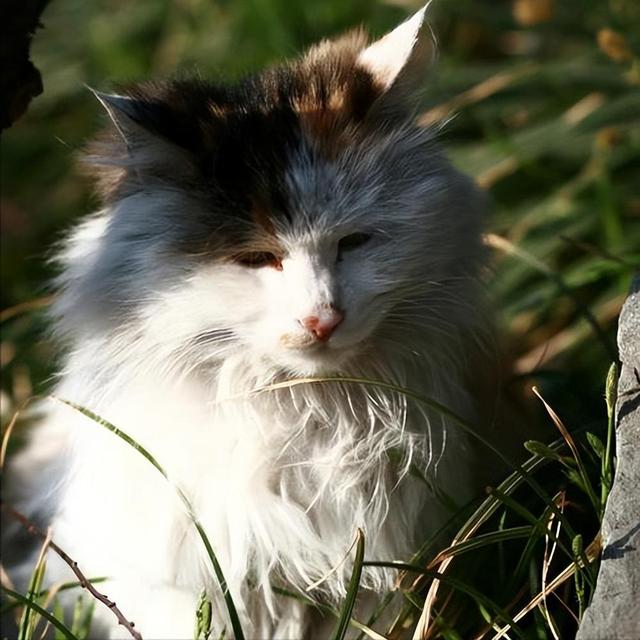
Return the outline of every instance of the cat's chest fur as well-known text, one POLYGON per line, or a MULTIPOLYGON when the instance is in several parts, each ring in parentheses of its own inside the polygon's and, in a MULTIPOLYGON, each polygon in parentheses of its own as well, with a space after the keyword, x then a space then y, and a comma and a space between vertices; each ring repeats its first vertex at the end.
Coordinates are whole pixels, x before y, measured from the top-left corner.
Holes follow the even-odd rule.
MULTIPOLYGON (((464 476, 465 443, 460 434, 437 415, 412 410, 401 394, 347 382, 303 383, 275 390, 258 386, 246 361, 230 359, 210 377, 194 376, 172 385, 150 373, 124 380, 118 390, 103 398, 97 410, 151 452, 169 475, 169 483, 137 452, 81 414, 63 406, 57 409, 57 420, 74 426, 71 437, 75 460, 57 522, 58 534, 84 567, 100 575, 115 571, 146 575, 161 583, 168 581, 197 592, 204 587, 214 593, 216 588, 202 546, 174 490, 185 490, 214 546, 233 594, 242 602, 252 586, 259 585, 262 597, 276 609, 272 587, 282 584, 301 590, 328 575, 313 595, 334 601, 343 595, 351 564, 343 561, 358 527, 365 531, 369 558, 407 558, 424 536, 442 521, 444 510, 419 476, 424 473, 462 499, 471 488, 464 476)), ((369 568, 363 576, 362 585, 378 592, 393 586, 394 571, 369 568)), ((81 398, 87 391, 87 381, 80 368, 61 386, 60 393, 81 398)), ((414 387, 421 381, 413 379, 414 388, 430 396, 436 389, 414 387)), ((457 405, 464 405, 468 399, 460 394, 457 405)), ((422 370, 421 382, 430 379, 422 370)))

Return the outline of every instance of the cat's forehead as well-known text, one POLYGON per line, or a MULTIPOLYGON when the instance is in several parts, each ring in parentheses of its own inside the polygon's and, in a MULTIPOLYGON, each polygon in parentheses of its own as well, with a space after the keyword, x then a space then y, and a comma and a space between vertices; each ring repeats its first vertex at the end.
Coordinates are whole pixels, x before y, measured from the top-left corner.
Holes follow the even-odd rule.
POLYGON ((364 126, 366 114, 383 89, 379 81, 358 62, 358 56, 366 43, 366 36, 359 30, 335 41, 317 45, 298 61, 268 69, 237 84, 212 92, 206 97, 208 113, 219 127, 229 126, 237 131, 247 126, 254 134, 256 125, 266 127, 271 137, 287 136, 294 129, 309 137, 325 152, 331 154, 348 142, 343 136, 345 128, 364 126), (285 126, 286 130, 279 129, 277 125, 285 126))
POLYGON ((398 184, 406 186, 425 176, 415 169, 426 166, 430 161, 413 153, 426 139, 410 123, 414 111, 410 107, 417 78, 428 57, 424 29, 424 10, 372 45, 363 31, 357 30, 335 40, 324 41, 308 50, 300 59, 276 66, 234 83, 216 83, 193 78, 135 85, 120 95, 97 94, 115 125, 106 145, 98 146, 93 159, 100 168, 100 181, 107 202, 139 192, 141 183, 147 192, 169 188, 203 204, 218 228, 253 226, 263 230, 306 223, 334 224, 345 214, 356 218, 376 195, 385 190, 388 204, 398 184))
POLYGON ((270 217, 277 217, 285 224, 301 220, 295 215, 302 207, 307 221, 319 217, 337 196, 339 174, 345 170, 344 157, 354 155, 354 149, 365 144, 370 148, 377 129, 366 120, 369 109, 381 91, 372 75, 355 63, 362 44, 361 35, 355 34, 338 46, 331 42, 331 53, 310 51, 307 57, 297 63, 268 70, 237 85, 193 96, 201 102, 193 111, 199 114, 205 161, 205 172, 215 186, 229 199, 242 204, 241 208, 255 221, 263 223, 270 217))

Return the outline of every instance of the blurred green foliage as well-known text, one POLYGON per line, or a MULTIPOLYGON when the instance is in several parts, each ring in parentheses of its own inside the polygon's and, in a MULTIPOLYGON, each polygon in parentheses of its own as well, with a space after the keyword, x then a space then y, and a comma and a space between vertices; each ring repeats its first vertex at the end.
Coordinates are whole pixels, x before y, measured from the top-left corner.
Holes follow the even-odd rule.
MULTIPOLYGON (((539 384, 545 397, 571 425, 602 432, 607 423, 601 385, 615 349, 616 318, 634 270, 640 268, 640 2, 629 0, 434 0, 430 12, 441 49, 438 64, 429 74, 420 118, 436 127, 453 160, 489 191, 492 211, 488 224, 492 261, 486 277, 508 356, 514 361, 514 383, 539 384)), ((42 72, 45 89, 24 118, 2 137, 2 287, 0 308, 6 309, 44 296, 51 271, 45 259, 48 251, 69 224, 99 205, 87 180, 73 167, 84 143, 106 120, 85 84, 105 91, 132 80, 187 73, 230 79, 299 53, 308 44, 361 24, 379 36, 421 5, 413 0, 93 0, 51 0, 33 44, 33 60, 42 72)), ((2 421, 34 390, 43 390, 54 367, 55 351, 47 337, 43 310, 8 315, 2 326, 2 421)))

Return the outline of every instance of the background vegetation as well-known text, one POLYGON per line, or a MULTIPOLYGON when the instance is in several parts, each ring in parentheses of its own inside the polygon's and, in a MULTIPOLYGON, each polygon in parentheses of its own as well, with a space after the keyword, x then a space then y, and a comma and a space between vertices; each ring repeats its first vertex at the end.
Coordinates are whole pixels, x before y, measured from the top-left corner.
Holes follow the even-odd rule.
MULTIPOLYGON (((596 534, 612 463, 603 393, 606 372, 615 355, 615 321, 633 272, 640 264, 640 4, 635 0, 434 0, 431 15, 441 48, 439 66, 431 73, 421 118, 425 124, 447 122, 440 135, 455 163, 489 190, 493 203, 487 240, 493 251, 487 279, 509 356, 514 362, 514 381, 537 386, 575 434, 578 457, 560 443, 552 452, 534 445, 547 499, 525 486, 507 489, 496 511, 473 535, 531 525, 533 542, 506 539, 486 554, 481 546, 452 574, 489 597, 498 610, 470 594, 439 608, 433 637, 471 638, 492 627, 506 609, 514 615, 536 595, 549 550, 548 523, 559 521, 558 504, 571 520, 562 524, 563 546, 576 568, 574 578, 562 585, 562 600, 524 617, 513 637, 571 637, 592 590, 593 570, 583 552, 596 534)), ((73 168, 77 153, 105 119, 84 84, 107 90, 117 82, 189 72, 232 78, 295 54, 312 42, 363 23, 375 34, 383 33, 421 5, 411 0, 93 0, 52 0, 34 43, 33 57, 43 76, 46 92, 34 102, 27 116, 4 135, 2 171, 2 424, 30 394, 47 390, 47 377, 55 368, 55 349, 46 338, 43 307, 49 268, 43 258, 68 224, 97 206, 89 183, 73 168)), ((416 623, 424 596, 412 592, 407 597, 407 624, 416 623)), ((425 565, 437 552, 431 548, 419 560, 425 565)), ((555 565, 549 560, 547 574, 556 575, 555 565)))

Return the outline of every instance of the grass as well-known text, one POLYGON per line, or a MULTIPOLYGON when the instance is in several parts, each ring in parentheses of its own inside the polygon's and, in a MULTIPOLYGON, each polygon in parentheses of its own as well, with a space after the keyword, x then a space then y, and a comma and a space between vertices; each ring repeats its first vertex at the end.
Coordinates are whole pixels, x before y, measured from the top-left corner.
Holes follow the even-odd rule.
MULTIPOLYGON (((426 548, 410 563, 364 560, 364 535, 359 530, 353 572, 341 612, 328 611, 339 616, 332 640, 343 640, 350 623, 372 638, 394 638, 401 629, 415 629, 414 638, 442 637, 484 637, 489 630, 494 630, 496 639, 510 633, 519 638, 531 637, 517 622, 538 608, 544 613, 544 624, 556 638, 564 622, 555 621, 546 599, 573 578, 572 598, 562 603, 569 612, 574 597, 578 608, 572 618, 579 620, 593 592, 601 541, 597 533, 585 550, 582 533, 576 533, 565 512, 570 489, 577 488, 590 498, 579 509, 584 512, 590 503, 594 522, 599 523, 611 483, 608 477, 613 466, 611 442, 613 429, 613 401, 615 397, 616 367, 612 365, 607 381, 606 396, 608 420, 606 448, 596 435, 588 433, 586 440, 592 451, 579 452, 577 441, 550 407, 544 403, 563 438, 552 445, 528 443, 535 456, 517 468, 500 486, 490 490, 490 494, 464 523, 448 548, 430 553, 426 548), (398 587, 408 602, 390 628, 379 632, 372 629, 377 616, 364 624, 352 618, 363 565, 392 567, 404 573, 398 587), (486 594, 489 584, 475 585, 472 574, 456 575, 449 566, 461 555, 477 554, 482 564, 482 553, 488 548, 520 540, 520 550, 510 550, 510 557, 516 561, 509 586, 498 598, 486 594), (534 478, 537 470, 548 465, 558 465, 570 482, 552 498, 534 478), (585 453, 599 461, 599 500, 591 483, 591 476, 582 458, 585 453), (556 567, 549 553, 549 542, 567 556, 564 567, 548 582, 547 577, 556 567), (543 546, 541 587, 531 580, 535 547, 543 546), (466 625, 472 623, 462 636, 453 628, 464 609, 466 625), (449 591, 442 608, 436 609, 437 593, 441 586, 449 591), (510 515, 528 522, 528 526, 505 526, 510 515), (477 621, 469 615, 467 602, 461 596, 472 601, 478 612, 477 621), (504 606, 500 600, 512 592, 520 595, 504 606), (541 502, 535 514, 528 504, 533 496, 541 502), (518 496, 517 491, 524 484, 530 495, 518 496), (418 577, 402 586, 408 575, 418 577)), ((86 612, 73 618, 81 621, 85 635, 78 635, 60 619, 46 611, 39 601, 50 601, 49 592, 39 593, 45 569, 44 550, 51 543, 47 537, 34 571, 26 598, 3 584, 3 592, 22 606, 18 637, 22 640, 34 639, 39 618, 49 621, 67 638, 85 638, 89 628, 86 612)), ((183 503, 206 549, 225 601, 234 636, 241 640, 244 636, 234 603, 210 542, 187 497, 179 487, 172 484, 183 503)), ((65 401, 70 406, 132 447, 171 484, 169 477, 155 457, 127 434, 87 409, 65 401)), ((207 625, 202 626, 204 600, 194 615, 197 624, 195 640, 208 637, 207 625)), ((434 407, 437 403, 406 390, 395 388, 410 399, 434 407)), ((340 382, 344 379, 304 380, 308 384, 340 382)), ((359 384, 380 385, 374 380, 356 380, 359 384)), ((300 597, 294 593, 280 589, 281 596, 300 597)), ((457 418, 472 433, 472 426, 457 418)), ((449 417, 456 414, 442 407, 449 417)))
MULTIPOLYGON (((420 627, 423 637, 450 640, 501 637, 540 639, 571 638, 592 595, 599 558, 599 527, 615 467, 612 412, 615 372, 606 374, 615 353, 616 318, 633 273, 640 265, 640 123, 640 6, 633 0, 605 0, 586 4, 577 0, 545 3, 438 0, 432 13, 442 50, 438 68, 431 74, 420 118, 435 124, 455 113, 440 135, 454 162, 488 190, 493 204, 486 237, 492 257, 487 279, 508 358, 515 363, 511 386, 540 389, 540 422, 557 425, 557 441, 527 443, 530 458, 501 483, 451 518, 456 534, 443 549, 436 536, 403 564, 395 563, 399 588, 383 598, 383 605, 401 610, 389 628, 380 628, 381 610, 366 621, 353 620, 349 602, 358 590, 356 570, 342 611, 327 610, 338 622, 334 638, 347 633, 392 638, 420 627)), ((108 90, 111 81, 161 75, 197 66, 204 75, 223 69, 231 77, 296 53, 308 43, 363 22, 378 34, 403 19, 418 2, 248 0, 244 2, 99 1, 59 0, 48 7, 43 19, 46 28, 35 37, 34 60, 44 73, 45 91, 24 119, 3 137, 3 193, 2 276, 2 424, 34 393, 45 394, 57 355, 46 335, 44 284, 51 273, 42 257, 63 228, 96 205, 85 180, 70 174, 75 153, 101 123, 99 109, 83 85, 108 90)), ((15 612, 23 639, 38 637, 46 621, 55 626, 56 637, 86 637, 86 611, 78 610, 75 621, 61 621, 56 594, 39 589, 42 564, 37 568, 29 595, 7 590, 5 607, 15 612)), ((20 446, 26 421, 17 423, 8 453, 20 446)), ((282 597, 301 597, 278 585, 282 597)), ((198 611, 206 622, 206 597, 198 611)), ((196 633, 207 638, 205 621, 196 633)))

